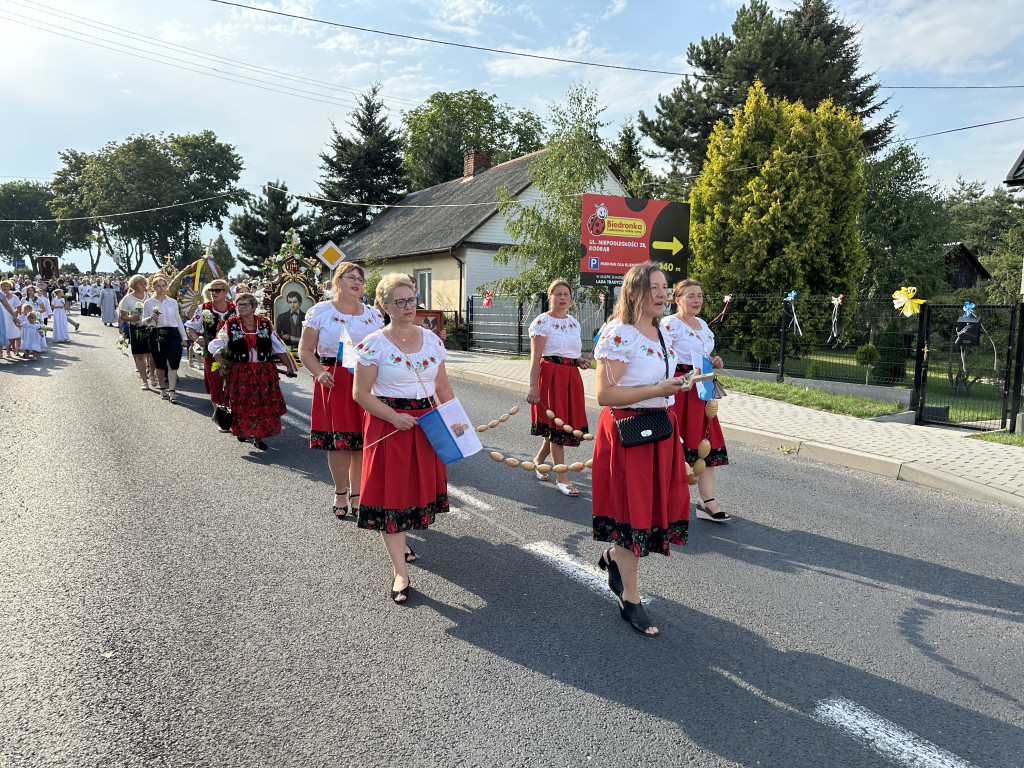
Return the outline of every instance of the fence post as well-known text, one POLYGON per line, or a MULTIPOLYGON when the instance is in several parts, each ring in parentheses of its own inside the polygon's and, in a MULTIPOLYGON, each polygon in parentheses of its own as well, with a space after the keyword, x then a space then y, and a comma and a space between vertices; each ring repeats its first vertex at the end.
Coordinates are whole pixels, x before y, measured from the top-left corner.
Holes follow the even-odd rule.
POLYGON ((928 337, 930 330, 930 305, 925 303, 919 314, 919 322, 915 360, 914 386, 911 398, 911 407, 915 413, 915 424, 923 424, 923 412, 927 382, 928 344, 928 337))
POLYGON ((1015 432, 1021 405, 1021 393, 1024 386, 1024 303, 1017 305, 1017 319, 1016 326, 1017 340, 1015 357, 1016 357, 1013 369, 1012 384, 1013 389, 1011 395, 1008 432, 1015 432))
POLYGON ((785 357, 786 353, 787 319, 789 316, 784 304, 783 311, 783 316, 780 333, 780 345, 779 368, 777 378, 778 382, 784 382, 785 378, 785 357))
POLYGON ((524 314, 524 305, 522 300, 520 298, 518 305, 518 315, 517 338, 517 355, 523 355, 522 346, 522 338, 524 314))

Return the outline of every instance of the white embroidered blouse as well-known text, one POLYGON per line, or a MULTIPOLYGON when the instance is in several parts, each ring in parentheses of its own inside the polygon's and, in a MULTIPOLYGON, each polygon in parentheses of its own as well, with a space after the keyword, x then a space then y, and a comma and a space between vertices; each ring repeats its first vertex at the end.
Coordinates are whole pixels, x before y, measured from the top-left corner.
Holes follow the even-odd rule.
POLYGON ((529 327, 529 337, 546 337, 543 356, 557 356, 576 359, 582 356, 582 350, 581 329, 578 321, 570 315, 563 319, 554 318, 549 313, 542 313, 533 320, 529 327))
POLYGON ((700 330, 694 330, 676 316, 670 316, 661 321, 662 331, 667 343, 670 339, 676 350, 680 364, 694 365, 694 358, 710 357, 714 349, 715 343, 714 333, 710 329, 706 322, 700 318, 696 318, 700 326, 700 330))
POLYGON ((366 366, 376 365, 378 369, 375 383, 372 389, 373 395, 398 398, 419 399, 435 396, 435 380, 440 366, 447 356, 440 338, 427 329, 419 328, 422 338, 421 348, 416 352, 406 354, 391 341, 384 329, 378 330, 362 339, 354 348, 359 355, 358 364, 366 366))
MULTIPOLYGON (((653 385, 666 378, 666 362, 662 347, 658 340, 647 339, 636 327, 624 324, 619 319, 612 319, 604 326, 594 352, 594 358, 627 362, 626 368, 617 383, 622 386, 634 386, 653 385)), ((624 406, 615 406, 625 408, 660 408, 674 404, 674 396, 650 398, 624 406)), ((668 354, 668 376, 672 377, 677 361, 671 341, 667 337, 665 341, 668 354)))
POLYGON ((375 308, 365 305, 360 315, 350 315, 339 312, 330 301, 322 301, 307 311, 303 325, 318 332, 317 351, 321 358, 335 358, 340 344, 344 343, 342 366, 353 369, 360 357, 355 347, 369 335, 384 326, 383 316, 375 308))

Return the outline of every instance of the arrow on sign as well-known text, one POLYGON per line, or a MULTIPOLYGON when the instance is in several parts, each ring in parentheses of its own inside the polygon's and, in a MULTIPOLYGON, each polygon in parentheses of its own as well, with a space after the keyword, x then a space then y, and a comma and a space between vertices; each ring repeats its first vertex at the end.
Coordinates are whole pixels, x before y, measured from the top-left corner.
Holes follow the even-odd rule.
POLYGON ((677 237, 673 237, 672 241, 653 241, 652 246, 656 249, 671 250, 673 257, 681 250, 683 246, 680 242, 677 237))

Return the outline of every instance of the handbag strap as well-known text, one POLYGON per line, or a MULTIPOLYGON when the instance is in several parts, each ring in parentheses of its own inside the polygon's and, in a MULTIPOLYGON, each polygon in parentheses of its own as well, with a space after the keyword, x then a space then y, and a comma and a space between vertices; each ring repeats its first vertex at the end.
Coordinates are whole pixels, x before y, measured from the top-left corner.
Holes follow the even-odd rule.
MULTIPOLYGON (((659 326, 655 326, 657 331, 660 344, 663 351, 665 366, 666 379, 670 378, 669 365, 669 358, 667 348, 659 326)), ((669 398, 665 396, 666 404, 667 404, 669 398)))

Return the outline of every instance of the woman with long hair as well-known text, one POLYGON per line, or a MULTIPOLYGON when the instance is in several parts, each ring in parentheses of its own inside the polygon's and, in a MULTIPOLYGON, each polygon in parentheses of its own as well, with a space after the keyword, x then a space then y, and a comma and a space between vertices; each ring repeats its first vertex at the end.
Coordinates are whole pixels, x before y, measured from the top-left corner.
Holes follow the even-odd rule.
POLYGON ((333 297, 315 305, 306 313, 299 344, 299 360, 314 378, 311 418, 310 449, 325 450, 335 489, 332 512, 339 519, 344 519, 351 507, 354 516, 360 499, 363 438, 363 409, 353 398, 354 373, 358 357, 356 346, 368 335, 385 325, 381 313, 363 303, 365 276, 362 266, 349 262, 341 262, 335 269, 333 279, 333 297))
MULTIPOLYGON (((531 407, 531 434, 544 437, 543 442, 534 460, 538 464, 544 463, 549 455, 556 466, 565 464, 565 446, 580 446, 581 438, 563 428, 567 424, 584 433, 588 430, 584 388, 580 371, 589 368, 589 360, 582 357, 581 324, 567 312, 573 300, 571 288, 566 280, 557 279, 548 286, 549 310, 537 316, 529 326, 531 347, 530 387, 526 398, 531 407), (547 411, 554 413, 554 417, 548 416, 547 411)), ((580 494, 566 473, 556 475, 556 487, 563 495, 576 496, 580 494)), ((537 480, 547 480, 548 476, 535 469, 537 480)))
POLYGON ((638 586, 638 560, 651 553, 670 555, 670 544, 684 545, 687 539, 689 512, 682 448, 671 407, 685 380, 672 377, 676 359, 672 348, 661 336, 659 322, 669 294, 666 278, 659 265, 650 262, 632 267, 624 277, 621 293, 612 316, 603 328, 594 353, 597 362, 595 386, 598 403, 603 406, 595 438, 592 475, 593 539, 613 544, 601 554, 598 566, 609 573, 609 587, 619 599, 620 615, 634 630, 649 637, 658 633, 642 606, 638 586), (670 428, 661 440, 625 446, 617 423, 631 417, 658 419, 670 428))
MULTIPOLYGON (((692 467, 698 459, 698 449, 701 441, 708 439, 711 450, 704 459, 706 467, 697 477, 698 499, 695 506, 697 518, 724 523, 731 518, 715 500, 715 467, 728 465, 728 458, 724 437, 717 415, 708 417, 705 412, 706 403, 700 397, 695 387, 676 398, 674 408, 683 443, 686 462, 692 467)), ((707 323, 698 316, 703 306, 703 294, 699 283, 691 278, 675 284, 671 301, 677 305, 677 314, 663 319, 661 325, 666 338, 672 341, 679 358, 675 370, 675 376, 683 376, 692 368, 695 358, 709 358, 714 369, 721 369, 724 364, 720 356, 712 356, 715 344, 715 338, 707 323)))
POLYGON ((362 490, 358 527, 380 532, 395 575, 390 594, 394 603, 405 604, 409 598, 410 583, 407 564, 416 558, 406 543, 406 531, 426 529, 435 522, 435 515, 449 510, 446 470, 415 418, 455 397, 444 366, 445 348, 438 336, 416 324, 416 287, 408 275, 394 273, 383 276, 378 292, 392 320, 388 326, 365 337, 355 348, 359 355, 354 387, 355 401, 365 409, 362 490))

